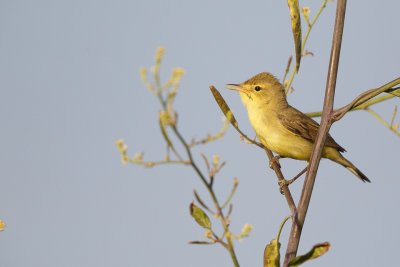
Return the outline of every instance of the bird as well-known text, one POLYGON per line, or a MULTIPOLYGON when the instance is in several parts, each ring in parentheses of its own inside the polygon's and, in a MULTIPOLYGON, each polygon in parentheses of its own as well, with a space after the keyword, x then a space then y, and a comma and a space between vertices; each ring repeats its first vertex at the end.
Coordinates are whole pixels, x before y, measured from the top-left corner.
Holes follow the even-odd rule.
MULTIPOLYGON (((262 72, 239 84, 227 84, 227 89, 239 91, 242 102, 247 110, 250 123, 255 131, 257 137, 263 145, 280 156, 293 159, 309 161, 319 127, 319 124, 302 112, 288 104, 284 87, 275 76, 267 72, 262 72)), ((326 158, 343 166, 351 172, 363 182, 371 182, 369 178, 364 174, 352 163, 341 154, 347 150, 340 146, 328 133, 321 157, 326 158)))

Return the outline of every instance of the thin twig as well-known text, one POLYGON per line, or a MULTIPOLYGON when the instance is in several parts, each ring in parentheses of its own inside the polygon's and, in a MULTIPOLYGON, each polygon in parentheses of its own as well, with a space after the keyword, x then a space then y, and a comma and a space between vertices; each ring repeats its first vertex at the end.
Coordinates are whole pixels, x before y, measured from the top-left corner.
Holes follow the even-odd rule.
POLYGON ((217 134, 210 136, 212 135, 210 135, 205 138, 198 141, 193 141, 188 145, 191 147, 198 145, 207 143, 213 141, 214 141, 223 137, 227 130, 229 125, 229 121, 227 120, 225 120, 222 128, 217 134))
POLYGON ((189 165, 190 163, 190 162, 182 160, 172 160, 154 161, 140 161, 129 158, 127 158, 126 161, 132 164, 141 165, 149 168, 153 167, 157 165, 170 164, 180 164, 189 165))
POLYGON ((225 202, 221 207, 221 209, 224 209, 226 206, 231 200, 235 192, 238 185, 238 180, 236 177, 234 180, 234 185, 232 189, 230 194, 225 202))
MULTIPOLYGON (((186 152, 188 160, 185 162, 192 167, 199 177, 207 189, 211 197, 217 212, 218 217, 219 217, 224 230, 222 238, 218 238, 214 241, 221 243, 229 252, 231 256, 233 263, 235 267, 239 267, 239 265, 234 249, 231 235, 229 229, 229 225, 222 211, 221 205, 219 203, 212 187, 212 180, 208 184, 206 177, 200 170, 193 158, 190 145, 186 141, 178 130, 176 123, 176 115, 172 115, 172 100, 175 94, 169 95, 167 100, 164 98, 162 93, 163 87, 161 86, 159 74, 160 70, 161 59, 164 52, 164 48, 159 48, 156 55, 156 63, 154 71, 154 78, 156 86, 156 90, 150 86, 151 91, 156 95, 160 102, 162 107, 163 111, 170 115, 174 119, 173 123, 168 124, 184 148, 186 152), (227 243, 223 242, 223 237, 226 236, 227 243)), ((145 78, 145 73, 146 72, 142 71, 142 79, 147 82, 145 78)), ((126 148, 122 147, 122 143, 119 144, 121 152, 122 150, 126 151, 126 148)), ((179 82, 177 82, 173 91, 175 93, 179 82)), ((164 138, 169 139, 169 138, 165 133, 164 138)), ((124 156, 123 160, 127 160, 124 156)))
POLYGON ((284 75, 282 81, 283 82, 285 82, 287 74, 288 74, 291 64, 292 60, 292 55, 291 55, 288 60, 284 75))
MULTIPOLYGON (((224 232, 228 231, 228 226, 223 213, 220 205, 212 188, 194 161, 193 158, 189 145, 187 143, 180 133, 175 125, 170 126, 184 147, 192 167, 198 175, 210 194, 214 204, 217 210, 217 214, 218 214, 221 222, 224 229, 224 232)), ((226 237, 228 245, 227 248, 230 254, 235 267, 238 267, 239 265, 236 255, 234 251, 232 239, 230 235, 227 235, 226 237)))
POLYGON ((367 111, 377 119, 383 124, 390 130, 398 136, 400 137, 400 133, 396 131, 396 130, 392 125, 388 124, 385 120, 372 110, 368 107, 363 108, 367 111))

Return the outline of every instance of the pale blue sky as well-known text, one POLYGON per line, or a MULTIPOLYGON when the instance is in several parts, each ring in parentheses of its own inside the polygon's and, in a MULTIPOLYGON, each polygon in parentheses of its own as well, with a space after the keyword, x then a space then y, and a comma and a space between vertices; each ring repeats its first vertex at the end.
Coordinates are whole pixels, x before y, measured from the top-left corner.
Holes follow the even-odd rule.
MULTIPOLYGON (((97 266, 232 266, 228 253, 220 246, 188 246, 187 241, 201 240, 204 232, 188 214, 194 188, 208 201, 207 193, 192 170, 182 166, 163 166, 151 169, 122 164, 114 142, 122 137, 129 146, 129 155, 145 150, 146 160, 164 158, 165 146, 157 121, 158 101, 140 82, 139 67, 151 67, 157 46, 166 47, 161 78, 167 78, 173 66, 186 69, 176 101, 180 130, 188 140, 219 131, 222 115, 207 87, 212 83, 218 88, 234 112, 242 129, 252 137, 253 133, 237 93, 222 89, 225 84, 241 82, 259 72, 269 71, 281 78, 289 55, 294 52, 287 1, 160 1, 49 1, 1 0, 0 5, 0 118, 2 125, 0 136, 0 219, 8 224, 0 235, 0 266, 10 267, 97 266)), ((321 162, 300 246, 300 253, 306 252, 313 244, 326 241, 332 242, 330 252, 307 266, 391 266, 397 259, 400 235, 398 209, 400 180, 398 166, 400 139, 364 110, 349 114, 331 128, 331 134, 347 151, 346 156, 372 180, 372 184, 363 184, 345 169, 327 160, 321 162)), ((238 234, 245 222, 255 226, 250 237, 236 243, 235 249, 242 266, 261 266, 264 247, 275 237, 280 223, 290 213, 284 198, 279 194, 276 177, 270 169, 264 151, 240 141, 238 134, 230 127, 225 138, 210 145, 195 147, 194 154, 201 167, 200 151, 210 157, 217 153, 227 164, 216 178, 215 187, 221 199, 229 193, 234 177, 239 177, 239 187, 233 199, 232 230, 238 234)), ((347 10, 335 103, 335 107, 343 106, 363 91, 377 87, 398 77, 400 73, 398 1, 365 2, 349 1, 347 10)), ((289 102, 304 112, 321 109, 324 92, 336 2, 328 4, 311 34, 307 47, 316 56, 303 58, 300 74, 294 81, 295 92, 289 97, 289 102)), ((305 166, 304 162, 285 159, 281 161, 285 176, 291 177, 305 166)), ((397 98, 372 108, 389 121, 394 107, 400 103, 397 98)), ((300 1, 300 6, 310 6, 312 18, 322 1, 300 1)), ((301 189, 302 179, 290 188, 297 202, 301 189)), ((284 252, 290 227, 286 226, 281 237, 284 252)))

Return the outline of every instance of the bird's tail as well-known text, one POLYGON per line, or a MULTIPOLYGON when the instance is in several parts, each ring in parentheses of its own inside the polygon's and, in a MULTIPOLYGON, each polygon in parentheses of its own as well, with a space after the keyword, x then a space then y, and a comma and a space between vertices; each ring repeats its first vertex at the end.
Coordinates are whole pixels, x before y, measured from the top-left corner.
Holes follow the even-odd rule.
POLYGON ((339 152, 340 158, 337 158, 335 161, 340 164, 344 167, 350 171, 362 181, 365 183, 366 182, 370 183, 371 181, 367 176, 358 169, 357 168, 356 166, 344 157, 339 152))
POLYGON ((352 167, 345 167, 360 179, 364 182, 370 182, 368 183, 372 182, 357 168, 353 165, 352 167))
POLYGON ((366 182, 370 183, 372 181, 363 173, 355 166, 340 153, 337 149, 329 147, 325 147, 324 151, 325 153, 323 157, 327 158, 337 163, 338 163, 350 171, 362 181, 365 183, 366 182))

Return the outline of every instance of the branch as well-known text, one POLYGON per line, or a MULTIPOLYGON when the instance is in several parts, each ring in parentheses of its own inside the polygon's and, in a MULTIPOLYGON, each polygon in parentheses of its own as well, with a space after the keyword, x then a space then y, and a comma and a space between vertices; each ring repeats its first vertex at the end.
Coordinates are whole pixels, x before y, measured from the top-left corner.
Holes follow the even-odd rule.
MULTIPOLYGON (((148 167, 151 167, 157 164, 175 163, 179 163, 191 166, 198 176, 208 191, 216 209, 215 215, 221 222, 224 231, 222 236, 218 237, 211 229, 210 225, 206 227, 209 230, 206 237, 210 238, 216 242, 203 242, 199 241, 189 242, 192 244, 213 244, 217 242, 224 246, 230 253, 234 266, 238 267, 239 265, 234 249, 232 239, 232 235, 229 229, 229 216, 232 209, 231 207, 226 217, 224 214, 222 208, 217 199, 216 194, 213 188, 213 177, 221 168, 225 164, 223 163, 218 166, 218 160, 214 160, 213 168, 212 170, 207 166, 210 178, 210 182, 207 181, 206 177, 195 162, 193 156, 191 149, 191 145, 187 142, 178 129, 177 124, 177 113, 173 111, 173 104, 184 70, 180 68, 175 68, 169 80, 162 86, 159 75, 162 57, 165 51, 164 47, 157 49, 154 71, 154 85, 147 80, 147 69, 141 68, 141 77, 145 86, 159 99, 162 109, 159 113, 159 119, 160 129, 167 144, 172 150, 179 160, 169 160, 168 154, 165 161, 149 162, 144 162, 142 153, 132 159, 128 158, 127 153, 127 146, 123 144, 122 140, 117 141, 116 143, 121 154, 123 163, 126 164, 127 162, 144 165, 148 167), (181 156, 175 150, 167 131, 168 126, 184 148, 186 154, 187 160, 183 160, 181 156), (226 244, 222 239, 226 238, 226 244), (216 239, 212 239, 213 235, 216 239)), ((215 136, 212 136, 200 141, 200 143, 204 143, 215 140, 223 135, 227 127, 227 122, 221 132, 215 136)), ((195 190, 194 193, 195 197, 201 205, 210 211, 210 210, 198 196, 195 190)), ((237 181, 230 195, 234 194, 237 185, 237 181)), ((198 144, 194 142, 194 145, 198 144)), ((203 211, 200 212, 205 214, 203 211)))
POLYGON ((324 103, 323 112, 321 122, 311 156, 310 161, 309 169, 306 176, 296 214, 293 220, 290 236, 283 266, 288 266, 289 262, 296 256, 299 242, 306 215, 311 197, 312 192, 318 167, 324 145, 331 123, 330 116, 333 109, 333 105, 339 59, 344 24, 346 5, 346 0, 338 0, 337 5, 334 31, 333 36, 331 52, 324 103))
POLYGON ((332 114, 333 120, 337 121, 341 119, 347 112, 353 108, 356 108, 362 105, 374 97, 384 92, 388 92, 393 93, 394 96, 398 89, 392 89, 392 86, 393 87, 400 83, 400 78, 398 78, 376 89, 372 89, 365 92, 360 95, 349 104, 348 105, 344 107, 339 109, 332 114))
MULTIPOLYGON (((391 94, 384 95, 370 100, 363 103, 355 107, 351 107, 351 109, 347 110, 347 112, 352 111, 364 109, 367 107, 397 96, 400 90, 400 87, 396 87, 398 88, 393 88, 386 91, 384 92, 391 93, 391 94)), ((393 83, 397 81, 397 84, 394 85, 396 85, 400 83, 400 77, 393 81, 373 90, 378 90, 383 87, 390 88, 389 86, 393 84, 393 83)), ((320 117, 322 114, 321 110, 317 112, 312 112, 306 113, 307 116, 312 117, 320 117)), ((343 112, 340 112, 347 108, 348 104, 347 106, 334 110, 334 114, 341 113, 343 112)))
POLYGON ((202 144, 205 144, 209 142, 214 141, 223 137, 227 130, 229 125, 229 121, 225 120, 224 119, 224 124, 221 130, 217 134, 213 135, 214 136, 207 134, 209 135, 205 138, 198 141, 192 140, 192 142, 188 145, 191 147, 202 144))
MULTIPOLYGON (((363 108, 367 111, 377 119, 385 126, 399 137, 400 137, 400 133, 396 131, 398 126, 398 124, 397 123, 394 127, 393 124, 393 119, 391 124, 388 124, 385 120, 372 110, 368 107, 363 108)), ((394 116, 393 117, 394 119, 394 116)))

